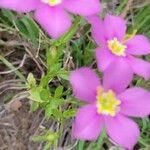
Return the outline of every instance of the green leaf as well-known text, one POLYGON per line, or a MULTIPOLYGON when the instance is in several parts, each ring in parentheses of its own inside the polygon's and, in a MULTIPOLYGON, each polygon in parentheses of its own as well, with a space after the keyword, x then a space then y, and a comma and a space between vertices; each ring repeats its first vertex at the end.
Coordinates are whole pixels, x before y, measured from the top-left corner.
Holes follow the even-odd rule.
POLYGON ((58 63, 52 66, 51 67, 50 73, 57 73, 61 68, 62 64, 60 63, 58 63))
POLYGON ((32 73, 29 73, 28 77, 27 78, 27 83, 28 81, 27 86, 30 88, 36 87, 36 81, 32 73))
POLYGON ((55 118, 60 119, 58 118, 63 118, 63 116, 62 112, 61 112, 57 109, 53 109, 52 111, 55 118))
POLYGON ((14 21, 16 20, 16 13, 13 12, 9 10, 5 9, 1 9, 0 12, 1 13, 0 16, 0 23, 3 23, 7 29, 11 30, 12 31, 13 30, 14 32, 13 27, 14 27, 13 22, 14 21))
MULTIPOLYGON (((45 110, 45 118, 48 119, 52 116, 50 115, 53 115, 53 112, 56 113, 54 112, 58 113, 55 111, 58 110, 58 105, 59 107, 62 103, 63 105, 63 100, 62 99, 58 99, 57 97, 57 99, 53 98, 52 97, 49 103, 49 104, 46 105, 45 110)), ((56 115, 58 114, 54 114, 54 116, 58 116, 56 115)))
POLYGON ((75 109, 70 109, 63 112, 63 117, 66 118, 70 118, 75 116, 77 110, 75 109))
POLYGON ((55 105, 48 104, 47 106, 46 104, 45 111, 45 118, 48 119, 50 118, 53 113, 52 110, 56 108, 55 105))
POLYGON ((70 72, 63 69, 62 69, 58 72, 57 76, 63 79, 68 80, 69 80, 69 76, 70 72))
POLYGON ((91 42, 88 42, 85 48, 83 56, 83 60, 85 65, 90 65, 93 61, 94 57, 95 53, 94 55, 94 50, 92 49, 96 49, 95 48, 94 44, 90 41, 91 42))
POLYGON ((36 136, 32 137, 32 141, 37 142, 49 141, 48 140, 48 135, 42 135, 40 136, 36 136))
POLYGON ((47 87, 48 87, 48 85, 49 81, 53 79, 57 74, 60 69, 62 64, 60 63, 58 63, 52 66, 47 74, 48 75, 43 76, 40 83, 40 86, 44 88, 47 87))
POLYGON ((53 112, 52 113, 52 108, 50 107, 48 108, 46 108, 45 111, 45 118, 48 119, 52 116, 53 112))
POLYGON ((55 98, 51 100, 51 104, 56 106, 57 107, 63 104, 64 103, 64 99, 55 98))
POLYGON ((36 42, 36 39, 40 38, 39 37, 39 28, 35 22, 27 16, 25 16, 19 20, 15 20, 17 21, 15 22, 17 27, 22 34, 26 36, 26 37, 30 39, 34 42, 36 42))
POLYGON ((49 142, 55 142, 53 141, 57 140, 58 136, 58 133, 49 131, 44 135, 36 136, 32 137, 32 141, 37 142, 45 141, 46 143, 46 141, 49 142))
POLYGON ((45 101, 49 101, 50 97, 51 99, 51 95, 49 91, 50 90, 44 89, 42 89, 40 92, 40 96, 41 100, 45 101))
POLYGON ((63 86, 60 85, 56 88, 54 96, 56 98, 60 98, 62 96, 63 92, 63 86))
POLYGON ((34 101, 32 101, 31 109, 33 112, 37 110, 39 107, 39 103, 34 101))
MULTIPOLYGON (((2 9, 1 11, 4 17, 5 16, 8 20, 9 22, 12 22, 12 20, 15 20, 16 16, 16 14, 11 11, 6 9, 2 9)), ((6 23, 6 18, 4 22, 6 23)), ((13 23, 11 23, 11 24, 12 24, 13 23)))
MULTIPOLYGON (((29 90, 29 92, 30 96, 28 97, 32 100, 40 103, 49 101, 49 99, 45 99, 45 97, 41 97, 41 94, 43 90, 46 91, 42 88, 40 87, 36 87, 29 90)), ((42 93, 42 95, 43 95, 43 94, 42 93)))
POLYGON ((54 64, 55 66, 55 64, 57 60, 57 55, 58 53, 56 47, 52 46, 51 45, 50 49, 47 49, 46 51, 47 65, 48 70, 49 72, 51 68, 54 64))

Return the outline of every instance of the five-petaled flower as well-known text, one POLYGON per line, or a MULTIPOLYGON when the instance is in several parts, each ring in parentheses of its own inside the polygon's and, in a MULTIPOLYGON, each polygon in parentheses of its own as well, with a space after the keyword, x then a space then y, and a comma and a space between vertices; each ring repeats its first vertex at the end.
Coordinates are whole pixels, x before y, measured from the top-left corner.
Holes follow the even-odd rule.
POLYGON ((98 68, 109 76, 114 78, 114 80, 118 83, 123 82, 127 84, 123 86, 127 85, 131 82, 133 74, 134 73, 147 79, 145 80, 150 79, 150 63, 147 62, 141 59, 134 57, 134 55, 138 56, 141 55, 145 55, 150 54, 150 43, 148 39, 145 36, 132 34, 133 35, 126 34, 126 22, 122 18, 118 16, 106 15, 104 21, 101 21, 98 16, 92 16, 87 18, 90 23, 91 23, 92 29, 92 35, 95 40, 100 47, 96 49, 96 56, 98 67, 98 68))
POLYGON ((63 34, 70 28, 71 24, 71 18, 70 18, 68 13, 67 12, 73 13, 79 15, 85 16, 92 15, 99 12, 100 10, 100 5, 99 0, 24 0, 26 1, 20 0, 0 0, 0 7, 3 8, 9 9, 21 12, 26 12, 35 11, 34 17, 37 22, 45 29, 52 38, 57 38, 61 36, 63 34))
POLYGON ((103 84, 101 84, 99 79, 93 70, 89 68, 85 67, 86 68, 81 68, 72 72, 70 76, 70 82, 72 86, 74 94, 77 98, 83 101, 88 103, 88 104, 80 108, 77 113, 73 127, 72 133, 75 138, 83 140, 95 140, 99 136, 103 126, 112 140, 117 144, 127 149, 132 149, 139 137, 140 132, 138 127, 136 123, 127 117, 144 117, 150 114, 150 92, 144 89, 139 87, 135 87, 126 89, 122 89, 123 82, 119 84, 112 78, 110 79, 104 76, 103 84), (114 83, 112 88, 112 82, 114 83))

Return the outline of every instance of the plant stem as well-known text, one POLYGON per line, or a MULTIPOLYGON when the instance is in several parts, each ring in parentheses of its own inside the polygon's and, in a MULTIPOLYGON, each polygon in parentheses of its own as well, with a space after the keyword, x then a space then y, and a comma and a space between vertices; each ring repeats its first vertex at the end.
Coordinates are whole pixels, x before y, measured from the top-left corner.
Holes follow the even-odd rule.
POLYGON ((106 136, 106 131, 103 129, 99 138, 97 144, 96 150, 100 150, 104 140, 106 136))
POLYGON ((83 150, 84 148, 85 141, 81 141, 81 139, 78 143, 78 149, 76 150, 83 150))

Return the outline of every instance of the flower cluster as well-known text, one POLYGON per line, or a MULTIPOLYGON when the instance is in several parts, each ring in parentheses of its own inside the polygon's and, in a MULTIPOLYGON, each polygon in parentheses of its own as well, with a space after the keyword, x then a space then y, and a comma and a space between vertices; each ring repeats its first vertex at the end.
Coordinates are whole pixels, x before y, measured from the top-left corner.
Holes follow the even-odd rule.
POLYGON ((99 46, 96 50, 96 58, 99 70, 103 72, 103 80, 102 85, 94 72, 91 68, 84 67, 76 70, 71 73, 70 78, 70 82, 72 86, 75 97, 83 101, 87 102, 87 105, 79 109, 76 116, 73 127, 72 134, 74 138, 85 140, 93 140, 97 139, 103 127, 105 129, 113 142, 127 149, 132 149, 138 140, 140 133, 139 129, 136 123, 127 117, 144 117, 150 115, 150 92, 142 88, 138 87, 127 88, 132 80, 134 73, 141 76, 145 79, 150 79, 150 63, 147 62, 139 58, 134 57, 137 56, 150 54, 150 44, 147 38, 143 35, 136 35, 134 34, 130 35, 126 34, 126 23, 122 18, 118 16, 106 15, 103 22, 97 15, 87 17, 88 22, 91 24, 92 30, 92 35, 96 42, 99 46))
POLYGON ((91 24, 92 30, 92 35, 96 42, 100 46, 96 50, 96 58, 99 70, 103 72, 103 80, 102 85, 94 72, 89 68, 84 67, 76 70, 71 73, 70 78, 70 82, 72 86, 75 97, 79 99, 88 103, 87 105, 80 108, 76 116, 72 132, 74 138, 85 140, 95 140, 100 134, 102 128, 105 128, 110 138, 117 144, 127 149, 132 149, 136 143, 140 135, 139 129, 136 123, 127 117, 144 117, 150 115, 150 92, 142 88, 136 87, 131 88, 127 88, 132 80, 134 73, 141 76, 145 79, 150 79, 150 63, 147 62, 139 58, 134 57, 137 56, 150 54, 150 44, 147 38, 143 35, 136 35, 134 34, 130 35, 126 34, 126 23, 122 18, 118 16, 106 15, 104 21, 100 20, 97 15, 87 17, 88 22, 91 24))
POLYGON ((99 0, 26 0, 24 4, 21 0, 0 0, 0 7, 9 9, 25 13, 32 11, 34 11, 34 18, 52 38, 57 38, 63 35, 71 26, 71 17, 68 13, 84 16, 91 25, 92 35, 98 46, 96 50, 96 58, 99 71, 103 71, 103 79, 101 82, 96 74, 91 68, 85 67, 76 70, 71 73, 69 78, 75 97, 87 103, 85 106, 81 107, 78 111, 73 125, 72 134, 74 138, 84 140, 96 140, 100 133, 104 127, 113 142, 127 149, 132 149, 136 143, 140 135, 139 129, 136 123, 128 117, 144 117, 150 114, 150 92, 145 89, 138 87, 133 87, 127 88, 131 82, 134 74, 141 76, 146 80, 150 79, 150 63, 147 62, 137 57, 137 56, 150 54, 150 42, 144 35, 126 34, 127 27, 124 18, 123 20, 120 16, 106 15, 103 21, 97 15, 100 11, 100 4, 99 0))

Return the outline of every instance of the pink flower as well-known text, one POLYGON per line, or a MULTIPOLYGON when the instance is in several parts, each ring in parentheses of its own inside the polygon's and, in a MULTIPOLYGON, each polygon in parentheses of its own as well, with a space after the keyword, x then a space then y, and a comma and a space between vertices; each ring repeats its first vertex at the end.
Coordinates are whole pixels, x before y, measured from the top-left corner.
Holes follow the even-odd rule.
POLYGON ((93 37, 97 43, 100 47, 96 49, 96 57, 98 65, 98 68, 108 75, 113 77, 114 80, 119 83, 123 80, 128 85, 132 79, 133 73, 134 73, 146 79, 150 79, 150 63, 147 62, 141 59, 135 57, 133 56, 145 55, 150 54, 150 43, 148 39, 145 36, 141 35, 127 35, 126 32, 126 23, 121 17, 117 16, 107 15, 104 20, 105 21, 100 21, 99 17, 96 16, 88 17, 88 21, 91 23, 92 27, 92 33, 93 37))
POLYGON ((67 31, 71 25, 71 20, 68 13, 67 12, 73 13, 79 15, 86 16, 94 14, 99 12, 100 10, 100 5, 99 0, 28 0, 22 1, 24 0, 0 0, 0 7, 3 8, 14 10, 20 12, 26 12, 35 11, 34 17, 37 22, 48 32, 48 34, 54 38, 58 38, 59 37, 67 31))
POLYGON ((102 128, 105 128, 110 138, 117 144, 123 147, 131 150, 136 143, 139 137, 139 129, 136 123, 127 117, 144 117, 150 114, 150 92, 142 88, 137 87, 126 89, 122 89, 124 82, 117 83, 113 78, 109 79, 105 75, 104 77, 103 84, 100 83, 99 79, 94 72, 89 68, 82 68, 72 72, 70 76, 70 80, 73 90, 75 97, 83 101, 88 103, 88 104, 80 108, 76 116, 72 131, 73 137, 78 139, 85 140, 95 140, 100 134, 102 128))

